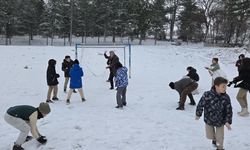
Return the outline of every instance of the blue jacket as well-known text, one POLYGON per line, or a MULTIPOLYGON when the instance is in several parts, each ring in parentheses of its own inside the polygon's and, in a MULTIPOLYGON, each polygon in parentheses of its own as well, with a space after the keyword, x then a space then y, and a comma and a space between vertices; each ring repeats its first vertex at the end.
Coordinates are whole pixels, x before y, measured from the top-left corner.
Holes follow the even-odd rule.
POLYGON ((117 81, 115 83, 116 87, 126 87, 128 84, 128 80, 127 73, 128 69, 126 67, 122 67, 118 69, 116 73, 115 81, 117 81))
POLYGON ((82 68, 78 65, 80 64, 74 64, 69 73, 70 75, 70 88, 73 89, 82 88, 82 80, 81 78, 84 74, 82 68))
POLYGON ((232 108, 230 100, 230 97, 225 93, 220 95, 215 91, 214 86, 211 90, 204 93, 197 106, 196 112, 196 116, 201 117, 202 115, 203 109, 204 111, 204 119, 205 123, 211 126, 221 127, 222 126, 226 123, 232 124, 232 114, 233 116, 232 108))

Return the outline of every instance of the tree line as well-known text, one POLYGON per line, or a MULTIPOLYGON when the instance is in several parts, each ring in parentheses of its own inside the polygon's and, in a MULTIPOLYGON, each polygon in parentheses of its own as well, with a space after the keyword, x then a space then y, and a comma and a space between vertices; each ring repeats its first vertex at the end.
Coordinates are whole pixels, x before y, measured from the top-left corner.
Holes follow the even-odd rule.
POLYGON ((156 40, 168 40, 172 41, 176 38, 186 41, 193 41, 197 42, 204 41, 208 41, 212 43, 222 42, 226 44, 242 44, 248 39, 250 39, 250 0, 49 0, 45 2, 44 0, 0 0, 0 35, 4 35, 6 45, 11 44, 11 40, 13 36, 28 36, 30 45, 34 35, 39 35, 47 38, 47 45, 53 45, 53 41, 55 37, 63 38, 65 46, 72 36, 81 37, 82 42, 86 42, 86 37, 98 37, 98 42, 100 37, 104 37, 104 42, 107 36, 113 36, 112 41, 115 42, 116 37, 128 37, 131 41, 135 38, 139 38, 139 45, 147 36, 151 36, 156 40))

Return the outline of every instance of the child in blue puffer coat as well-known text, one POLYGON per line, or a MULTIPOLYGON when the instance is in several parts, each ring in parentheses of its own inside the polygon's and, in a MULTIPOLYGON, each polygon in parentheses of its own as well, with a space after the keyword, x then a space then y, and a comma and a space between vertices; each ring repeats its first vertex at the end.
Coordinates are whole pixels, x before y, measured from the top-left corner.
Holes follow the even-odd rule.
POLYGON ((80 95, 82 100, 82 102, 86 101, 86 100, 83 93, 82 85, 82 81, 81 77, 82 78, 84 74, 82 69, 79 65, 79 61, 76 59, 74 62, 73 67, 71 68, 69 73, 71 78, 70 79, 70 88, 67 98, 66 103, 68 104, 70 103, 70 99, 73 91, 74 89, 78 89, 80 95))
POLYGON ((126 67, 123 67, 121 63, 117 63, 115 67, 117 71, 116 70, 115 85, 117 88, 117 95, 116 93, 117 104, 116 108, 123 108, 124 105, 125 107, 127 103, 126 102, 126 92, 128 84, 127 69, 126 67))

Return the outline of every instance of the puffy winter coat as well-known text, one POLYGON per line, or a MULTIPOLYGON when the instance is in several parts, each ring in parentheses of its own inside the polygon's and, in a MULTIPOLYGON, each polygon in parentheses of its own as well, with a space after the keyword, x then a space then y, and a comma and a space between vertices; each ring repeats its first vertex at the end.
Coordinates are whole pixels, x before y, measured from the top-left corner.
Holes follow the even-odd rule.
POLYGON ((232 124, 232 114, 233 116, 232 108, 230 100, 230 98, 226 93, 222 94, 218 94, 215 90, 214 86, 211 90, 204 93, 197 106, 196 112, 196 116, 201 117, 204 109, 204 119, 205 123, 211 126, 221 127, 222 126, 226 123, 232 124))
POLYGON ((70 77, 69 73, 72 66, 73 66, 73 62, 71 59, 70 62, 69 62, 64 59, 62 65, 62 71, 64 71, 64 76, 66 77, 70 77))
POLYGON ((78 65, 80 64, 74 64, 69 73, 70 75, 70 88, 73 89, 82 88, 82 80, 81 78, 84 74, 82 68, 78 65))
POLYGON ((194 82, 191 78, 187 77, 189 78, 183 78, 178 81, 177 80, 174 84, 174 88, 181 96, 182 91, 188 86, 192 83, 194 83, 194 82))
POLYGON ((115 83, 116 87, 126 87, 128 84, 128 80, 127 73, 128 69, 126 67, 122 67, 118 69, 117 70, 117 71, 115 79, 115 83))
POLYGON ((116 55, 112 56, 114 57, 107 56, 105 53, 104 56, 107 60, 108 59, 107 63, 110 67, 109 66, 111 73, 113 73, 115 76, 116 72, 115 66, 118 62, 119 64, 119 57, 116 55))
POLYGON ((197 82, 199 81, 199 76, 196 71, 196 69, 192 68, 187 75, 188 76, 192 79, 197 82))
POLYGON ((243 69, 239 72, 239 76, 235 78, 234 79, 233 81, 234 83, 241 82, 234 87, 239 87, 250 91, 250 69, 243 69))
POLYGON ((59 79, 60 75, 56 73, 55 67, 56 63, 57 62, 53 59, 50 59, 48 63, 47 74, 47 85, 50 86, 54 86, 58 84, 59 83, 57 79, 58 77, 59 79))

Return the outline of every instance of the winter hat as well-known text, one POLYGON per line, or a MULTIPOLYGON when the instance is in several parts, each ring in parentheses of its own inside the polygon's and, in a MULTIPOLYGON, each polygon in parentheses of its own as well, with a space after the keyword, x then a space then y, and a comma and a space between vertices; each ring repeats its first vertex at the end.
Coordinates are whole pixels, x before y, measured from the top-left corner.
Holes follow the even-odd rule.
POLYGON ((119 62, 115 64, 115 69, 118 69, 124 66, 119 62))
POLYGON ((70 56, 68 55, 66 55, 65 58, 66 59, 70 58, 70 56))
POLYGON ((50 111, 50 107, 48 103, 42 102, 41 102, 38 108, 41 113, 44 114, 49 114, 51 110, 50 111))
POLYGON ((79 62, 76 58, 74 61, 74 64, 79 64, 79 62))
POLYGON ((172 82, 170 82, 169 85, 171 89, 174 89, 174 83, 172 82))
POLYGON ((56 64, 56 60, 52 59, 51 58, 48 62, 48 65, 51 66, 55 66, 56 64))
POLYGON ((193 67, 189 66, 189 68, 188 66, 186 70, 190 71, 193 70, 193 67))
POLYGON ((243 58, 241 59, 245 58, 245 55, 244 54, 240 54, 238 58, 240 59, 243 58))

